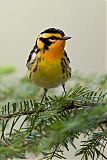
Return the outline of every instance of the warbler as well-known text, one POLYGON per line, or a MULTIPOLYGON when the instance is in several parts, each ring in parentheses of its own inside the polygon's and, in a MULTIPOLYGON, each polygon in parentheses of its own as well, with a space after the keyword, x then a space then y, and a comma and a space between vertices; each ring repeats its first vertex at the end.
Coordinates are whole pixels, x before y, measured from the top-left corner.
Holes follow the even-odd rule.
POLYGON ((30 53, 26 64, 28 69, 28 76, 31 82, 35 84, 40 87, 44 88, 44 94, 42 98, 41 102, 43 102, 43 100, 46 95, 47 90, 50 88, 54 88, 60 85, 62 85, 65 93, 65 83, 71 76, 71 69, 69 65, 70 63, 70 61, 65 50, 64 49, 66 40, 70 39, 72 37, 67 37, 62 30, 53 28, 49 28, 40 33, 41 34, 37 37, 36 42, 33 48, 30 53))

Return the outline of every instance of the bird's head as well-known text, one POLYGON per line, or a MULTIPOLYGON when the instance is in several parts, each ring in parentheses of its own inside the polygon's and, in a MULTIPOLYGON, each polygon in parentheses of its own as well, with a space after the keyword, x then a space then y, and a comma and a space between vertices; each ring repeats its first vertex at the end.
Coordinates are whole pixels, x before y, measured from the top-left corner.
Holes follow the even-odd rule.
POLYGON ((42 32, 41 32, 36 41, 36 47, 40 50, 45 50, 43 51, 48 50, 52 50, 50 49, 54 50, 52 49, 56 50, 55 49, 63 50, 65 45, 65 41, 71 38, 72 37, 66 37, 63 31, 59 29, 51 28, 50 28, 46 30, 42 32))

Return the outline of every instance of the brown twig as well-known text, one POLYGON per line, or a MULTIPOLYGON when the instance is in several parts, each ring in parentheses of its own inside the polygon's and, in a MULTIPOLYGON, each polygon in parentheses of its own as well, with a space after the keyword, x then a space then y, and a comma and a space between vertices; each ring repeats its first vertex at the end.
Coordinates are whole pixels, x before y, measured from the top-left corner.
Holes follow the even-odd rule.
POLYGON ((25 115, 32 114, 37 110, 33 109, 30 109, 24 112, 18 112, 9 114, 5 114, 0 116, 0 120, 9 119, 15 117, 25 115))

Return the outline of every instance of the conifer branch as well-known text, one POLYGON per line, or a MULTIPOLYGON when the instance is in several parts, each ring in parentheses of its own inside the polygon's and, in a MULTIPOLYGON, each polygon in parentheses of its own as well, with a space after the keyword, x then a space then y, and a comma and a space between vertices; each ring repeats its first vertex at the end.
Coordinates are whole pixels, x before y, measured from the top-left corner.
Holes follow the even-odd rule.
POLYGON ((0 150, 0 160, 6 160, 9 158, 17 157, 20 158, 26 158, 26 152, 30 153, 31 152, 37 155, 42 154, 43 158, 41 159, 50 160, 55 157, 58 159, 66 159, 65 157, 63 148, 69 151, 71 147, 75 148, 76 156, 81 156, 81 160, 87 160, 90 158, 96 160, 102 157, 102 159, 107 159, 106 151, 107 143, 107 94, 105 93, 107 90, 107 74, 101 75, 101 76, 93 74, 88 76, 84 76, 84 77, 77 73, 72 76, 72 79, 74 82, 71 90, 64 95, 60 96, 47 96, 44 103, 42 105, 36 101, 34 97, 37 93, 38 89, 30 85, 26 76, 20 80, 18 80, 18 85, 14 85, 14 83, 7 83, 7 80, 3 79, 3 75, 5 75, 13 72, 15 70, 11 69, 4 68, 0 70, 0 88, 0 101, 6 100, 5 101, 0 105, 0 125, 1 129, 0 150), (75 139, 80 140, 80 147, 79 151, 75 143, 75 139), (81 141, 80 135, 84 136, 81 141), (2 105, 4 103, 6 103, 5 105, 2 105), (25 101, 22 99, 26 99, 25 101), (82 84, 82 86, 79 85, 82 84))

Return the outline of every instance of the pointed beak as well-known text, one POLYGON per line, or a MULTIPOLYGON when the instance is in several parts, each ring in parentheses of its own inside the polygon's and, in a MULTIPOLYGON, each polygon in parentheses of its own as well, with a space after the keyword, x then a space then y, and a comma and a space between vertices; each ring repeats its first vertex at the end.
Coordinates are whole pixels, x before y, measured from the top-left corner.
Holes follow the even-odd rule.
POLYGON ((61 40, 67 40, 73 38, 71 37, 65 36, 61 38, 59 39, 61 40))

